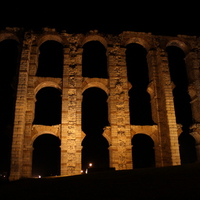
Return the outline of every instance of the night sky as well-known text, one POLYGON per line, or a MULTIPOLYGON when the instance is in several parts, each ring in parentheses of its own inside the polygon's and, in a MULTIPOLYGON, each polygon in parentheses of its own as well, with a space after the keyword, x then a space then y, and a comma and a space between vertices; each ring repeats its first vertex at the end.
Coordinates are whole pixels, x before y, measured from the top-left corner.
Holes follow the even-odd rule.
MULTIPOLYGON (((151 3, 150 5, 136 2, 124 4, 115 2, 115 4, 101 3, 93 5, 85 3, 67 2, 63 2, 50 3, 44 6, 34 3, 25 5, 19 2, 8 5, 8 3, 4 3, 1 8, 0 19, 0 29, 9 26, 23 27, 27 30, 32 29, 36 31, 46 26, 55 28, 59 31, 65 29, 68 33, 80 32, 85 33, 95 28, 101 32, 118 34, 124 31, 152 32, 153 34, 168 35, 186 34, 200 36, 199 21, 199 16, 194 7, 187 4, 187 7, 183 5, 176 6, 161 2, 159 5, 151 3)), ((93 88, 86 90, 83 94, 83 113, 82 128, 87 135, 83 142, 83 168, 86 168, 88 162, 94 162, 94 166, 99 167, 108 167, 108 143, 102 135, 103 127, 109 125, 107 118, 107 106, 106 102, 107 96, 103 90, 93 88), (99 114, 97 118, 95 112, 99 114), (91 145, 92 142, 97 145, 91 145), (90 125, 95 124, 96 126, 90 125)), ((13 89, 16 83, 15 78, 15 70, 9 70, 7 68, 11 66, 15 69, 16 54, 17 48, 12 51, 14 59, 10 60, 5 56, 7 52, 1 52, 0 46, 1 59, 0 63, 3 70, 0 83, 0 89, 5 98, 1 97, 1 104, 0 121, 2 129, 0 136, 0 154, 1 158, 0 165, 0 171, 9 171, 9 160, 12 131, 11 123, 13 119, 13 97, 15 93, 13 89), (13 75, 9 72, 13 71, 13 75)), ((54 174, 59 174, 59 164, 55 165, 51 163, 59 163, 59 149, 60 141, 48 134, 47 137, 43 136, 39 140, 34 143, 33 166, 33 173, 47 175, 54 174), (55 152, 50 156, 46 156, 45 152, 55 152), (46 146, 42 148, 43 141, 46 141, 46 146), (44 162, 43 156, 46 157, 46 162, 44 162), (44 171, 38 169, 47 169, 44 171)), ((47 88, 38 92, 36 99, 44 99, 44 101, 38 101, 36 107, 36 116, 34 120, 34 124, 58 124, 60 121, 59 111, 60 91, 51 88, 47 88), (48 105, 55 105, 54 117, 49 120, 39 112, 41 106, 48 111, 48 105), (49 99, 49 104, 45 104, 49 99)), ((129 46, 127 50, 127 55, 133 51, 137 60, 131 59, 127 61, 129 73, 129 81, 141 89, 137 91, 133 88, 128 95, 136 93, 140 96, 146 95, 145 100, 149 98, 145 90, 148 81, 145 77, 141 76, 134 77, 135 71, 131 67, 135 62, 140 64, 142 71, 146 70, 146 64, 144 58, 146 53, 144 49, 140 47, 129 46), (140 52, 141 57, 135 55, 140 52)), ((133 143, 140 153, 135 155, 136 167, 154 166, 154 154, 152 150, 152 141, 140 135, 133 143), (139 150, 143 144, 149 148, 148 155, 139 150), (142 139, 145 143, 140 143, 142 139)), ((150 114, 149 105, 144 103, 146 106, 145 110, 149 110, 148 114, 143 117, 140 112, 135 120, 133 115, 130 124, 153 124, 150 114)), ((188 128, 191 123, 191 118, 186 119, 181 118, 182 114, 179 112, 178 123, 184 123, 184 133, 181 140, 183 145, 188 139, 188 128)), ((194 141, 189 139, 190 147, 181 149, 182 152, 193 152, 185 157, 183 163, 194 162, 195 158, 193 147, 194 141)), ((184 86, 180 84, 186 80, 177 80, 177 84, 183 91, 182 95, 187 98, 184 86)), ((93 71, 104 79, 108 76, 104 71, 97 72, 93 71)), ((100 65, 105 65, 105 56, 102 54, 100 65)), ((42 71, 38 71, 38 76, 51 76, 52 73, 44 75, 42 71)), ((56 77, 61 77, 62 67, 56 73, 56 77)), ((191 113, 186 101, 182 106, 188 108, 188 113, 191 113)), ((40 61, 40 63, 47 61, 45 56, 40 61)), ((92 76, 87 71, 83 71, 88 77, 92 76)), ((91 65, 85 59, 85 64, 91 65)), ((100 45, 101 52, 105 51, 100 45)), ((130 105, 131 109, 135 109, 133 105, 130 105)), ((182 55, 178 52, 180 60, 182 55)), ((86 53, 85 57, 92 52, 86 53)), ((51 113, 44 112, 49 116, 51 113)), ((178 61, 171 59, 174 63, 178 61)), ((140 70, 136 72, 140 75, 140 70)), ((147 71, 145 76, 149 76, 147 71)), ((180 106, 176 108, 182 110, 180 106)), ((176 53, 178 51, 171 49, 176 53)), ((8 53, 11 50, 7 49, 8 53)), ((136 98, 135 101, 140 101, 136 98)))

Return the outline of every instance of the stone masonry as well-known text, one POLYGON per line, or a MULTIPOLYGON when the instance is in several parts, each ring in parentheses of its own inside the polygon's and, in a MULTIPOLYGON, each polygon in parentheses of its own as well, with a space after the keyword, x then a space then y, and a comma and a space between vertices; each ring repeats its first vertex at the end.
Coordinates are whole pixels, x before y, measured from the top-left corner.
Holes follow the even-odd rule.
POLYGON ((52 134, 61 139, 61 175, 71 175, 80 174, 81 170, 81 156, 82 148, 81 144, 85 136, 81 128, 81 116, 82 94, 85 90, 91 87, 99 87, 107 93, 108 97, 108 113, 110 126, 105 127, 103 135, 107 140, 109 144, 110 167, 120 170, 132 169, 132 149, 131 140, 135 134, 142 133, 151 137, 154 142, 155 157, 156 167, 180 165, 180 158, 178 137, 182 131, 180 125, 176 124, 176 119, 173 98, 173 89, 175 86, 172 82, 170 76, 166 47, 171 46, 175 46, 180 48, 184 51, 189 83, 188 87, 188 91, 191 98, 191 104, 194 123, 191 127, 191 134, 196 140, 198 161, 200 161, 200 80, 199 76, 200 58, 200 38, 193 36, 179 35, 175 37, 169 36, 160 36, 142 32, 131 32, 127 31, 118 35, 102 34, 97 31, 91 31, 86 34, 68 34, 65 30, 60 33, 54 29, 45 28, 40 33, 31 31, 26 32, 22 34, 20 28, 7 28, 0 32, 0 42, 6 39, 12 39, 18 41, 21 48, 21 56, 17 90, 14 125, 11 159, 11 165, 10 180, 15 180, 24 177, 32 177, 32 159, 33 143, 36 138, 41 135, 47 133, 52 134), (132 43, 136 43, 142 45, 147 51, 147 59, 149 74, 149 84, 147 90, 150 95, 151 99, 152 118, 156 125, 130 125, 129 98, 128 92, 131 86, 127 78, 126 55, 126 46, 132 43), (35 110, 35 101, 37 92, 44 87, 53 87, 62 91, 62 117, 61 124, 52 126, 38 125, 33 125, 34 114, 35 110), (63 65, 63 78, 41 77, 37 77, 36 73, 38 65, 39 49, 40 45, 49 40, 57 41, 63 45, 64 64, 63 65), (91 41, 98 41, 103 44, 107 51, 108 69, 107 67, 109 79, 82 77, 82 59, 83 45, 91 41))

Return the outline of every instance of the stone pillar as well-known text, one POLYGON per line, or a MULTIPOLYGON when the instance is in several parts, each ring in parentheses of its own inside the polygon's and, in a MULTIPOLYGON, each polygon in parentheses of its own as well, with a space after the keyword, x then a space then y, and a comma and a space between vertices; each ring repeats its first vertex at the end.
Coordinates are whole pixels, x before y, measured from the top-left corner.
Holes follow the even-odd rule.
POLYGON ((200 65, 200 60, 198 57, 198 52, 196 51, 194 52, 190 52, 185 58, 185 60, 187 71, 189 83, 188 91, 191 98, 191 106, 193 118, 195 122, 200 123, 200 73, 199 69, 200 65))
POLYGON ((190 96, 191 100, 190 102, 191 104, 192 114, 193 120, 195 123, 190 127, 191 131, 190 135, 191 135, 195 138, 196 142, 196 148, 197 158, 197 162, 200 162, 200 130, 199 126, 200 122, 200 73, 199 69, 200 65, 200 59, 198 55, 199 53, 199 49, 198 51, 197 49, 193 51, 187 54, 187 55, 185 58, 186 67, 187 71, 189 84, 188 88, 188 92, 190 96))
POLYGON ((20 64, 19 74, 19 78, 17 90, 17 95, 16 99, 15 112, 14 126, 13 135, 12 145, 11 158, 11 167, 9 180, 16 180, 22 177, 22 167, 24 140, 25 123, 26 119, 27 101, 27 96, 28 78, 29 64, 30 58, 30 54, 31 36, 27 33, 23 42, 23 46, 20 64))
POLYGON ((23 154, 22 169, 22 173, 21 177, 27 178, 31 178, 32 176, 32 159, 33 147, 32 145, 24 144, 23 150, 23 154))
POLYGON ((191 134, 194 138, 196 143, 196 150, 197 162, 199 162, 200 164, 200 125, 198 122, 197 124, 193 124, 190 128, 191 131, 190 136, 191 134))
POLYGON ((78 49, 76 41, 72 39, 69 47, 64 48, 64 59, 63 82, 62 106, 62 122, 61 127, 62 125, 61 134, 61 175, 71 175, 80 174, 81 170, 81 148, 82 150, 81 143, 82 139, 81 122, 81 108, 82 96, 81 92, 82 80, 82 49, 78 49))
POLYGON ((166 53, 163 49, 158 48, 157 51, 158 77, 159 82, 157 86, 158 90, 157 94, 158 96, 158 126, 160 137, 160 142, 162 154, 162 165, 164 166, 179 165, 180 163, 180 156, 178 138, 178 133, 175 114, 173 96, 172 89, 173 91, 173 84, 171 81, 168 63, 168 59, 166 53))
MULTIPOLYGON (((159 83, 157 67, 157 54, 155 49, 148 51, 147 58, 148 67, 149 77, 149 84, 147 90, 150 95, 151 99, 151 106, 152 114, 152 118, 155 124, 159 125, 159 104, 158 93, 159 83)), ((161 143, 161 139, 160 132, 158 131, 156 136, 158 140, 154 141, 155 159, 155 163, 156 167, 160 167, 163 166, 162 156, 161 143)))
POLYGON ((27 108, 25 120, 24 142, 23 150, 22 177, 32 178, 32 155, 33 151, 32 136, 32 125, 34 118, 35 107, 35 103, 36 99, 34 91, 34 77, 36 73, 37 66, 38 60, 38 53, 37 51, 38 47, 36 46, 31 46, 30 54, 29 73, 28 83, 27 94, 27 108))
POLYGON ((119 44, 107 49, 109 54, 108 59, 109 83, 110 91, 110 95, 108 99, 109 118, 111 129, 110 137, 111 137, 109 150, 110 152, 110 167, 114 167, 117 170, 132 169, 132 151, 131 138, 130 123, 129 102, 129 98, 128 93, 130 86, 128 82, 127 75, 126 63, 125 58, 125 48, 120 48, 119 44))

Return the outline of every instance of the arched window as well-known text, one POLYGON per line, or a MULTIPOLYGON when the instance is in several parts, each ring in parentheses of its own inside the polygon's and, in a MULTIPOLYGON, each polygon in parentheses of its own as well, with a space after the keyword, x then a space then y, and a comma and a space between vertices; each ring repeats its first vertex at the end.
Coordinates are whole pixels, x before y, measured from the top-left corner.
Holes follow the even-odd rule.
POLYGON ((0 123, 1 128, 0 135, 0 159, 1 157, 0 166, 0 171, 9 171, 9 167, 10 163, 9 164, 10 156, 10 149, 12 137, 14 117, 14 113, 16 94, 17 80, 19 64, 19 59, 18 61, 19 56, 18 43, 17 41, 8 39, 1 42, 0 43, 0 68, 1 72, 0 83, 0 123))
POLYGON ((133 164, 133 168, 142 168, 151 167, 155 167, 155 159, 154 144, 153 140, 148 135, 142 134, 137 134, 133 137, 132 141, 133 149, 132 147, 133 164))
POLYGON ((175 85, 175 88, 173 89, 174 103, 175 108, 176 120, 177 123, 182 125, 183 132, 179 138, 180 148, 181 158, 181 162, 184 163, 189 163, 194 162, 196 158, 195 153, 194 140, 191 135, 189 135, 190 130, 189 129, 189 128, 192 124, 192 114, 190 102, 190 97, 188 93, 188 81, 186 67, 185 62, 184 60, 185 56, 184 52, 180 48, 173 46, 168 46, 166 50, 167 50, 171 79, 175 85))
POLYGON ((50 134, 44 134, 36 138, 36 139, 33 144, 33 148, 34 148, 33 152, 32 173, 33 177, 38 177, 39 175, 44 176, 60 175, 60 139, 57 137, 50 134))
POLYGON ((35 118, 33 124, 49 125, 53 125, 60 124, 61 122, 61 92, 57 89, 50 87, 46 87, 42 89, 37 93, 36 98, 37 99, 35 107, 35 118))
POLYGON ((59 42, 53 41, 46 41, 41 45, 39 49, 40 51, 38 65, 38 69, 36 75, 36 76, 45 77, 51 77, 62 78, 63 70, 63 46, 59 42))
POLYGON ((82 64, 82 75, 83 77, 96 78, 108 78, 107 65, 107 61, 106 50, 104 46, 104 45, 97 41, 92 41, 85 43, 83 47, 82 64))
POLYGON ((147 91, 148 83, 149 85, 148 71, 148 67, 146 57, 147 52, 146 51, 141 45, 137 44, 133 43, 135 44, 131 44, 127 45, 126 55, 127 71, 128 78, 129 82, 133 85, 129 92, 130 99, 129 100, 130 114, 130 118, 131 124, 140 125, 150 125, 154 124, 152 120, 151 106, 150 101, 150 96, 147 91))
POLYGON ((106 100, 107 100, 107 94, 102 90, 98 88, 89 88, 83 93, 82 112, 82 129, 86 135, 86 136, 82 143, 83 148, 82 153, 82 166, 84 170, 88 167, 88 163, 91 162, 93 163, 94 167, 101 168, 105 168, 109 167, 109 162, 108 143, 106 139, 102 136, 103 132, 103 128, 108 125, 108 108, 106 100))

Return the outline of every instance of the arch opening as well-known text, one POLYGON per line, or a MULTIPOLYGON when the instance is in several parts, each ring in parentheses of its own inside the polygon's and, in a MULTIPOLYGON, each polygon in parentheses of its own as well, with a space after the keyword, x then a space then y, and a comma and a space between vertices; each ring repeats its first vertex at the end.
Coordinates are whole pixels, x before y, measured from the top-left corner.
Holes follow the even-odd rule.
POLYGON ((153 125, 154 123, 152 119, 152 116, 150 100, 150 96, 147 91, 148 83, 149 85, 148 68, 147 61, 146 57, 147 53, 146 49, 140 45, 135 43, 127 44, 126 55, 127 73, 128 77, 128 81, 132 84, 132 88, 129 90, 129 94, 130 100, 129 98, 130 118, 130 123, 133 125, 153 125))
POLYGON ((82 64, 82 75, 83 77, 96 78, 108 78, 107 63, 106 49, 103 44, 102 44, 98 41, 91 41, 89 42, 88 42, 83 45, 82 64))
POLYGON ((185 61, 184 62, 185 54, 182 49, 176 46, 168 46, 166 49, 168 56, 169 66, 171 79, 172 81, 175 85, 175 87, 173 91, 176 120, 177 123, 182 125, 183 132, 179 138, 180 149, 181 161, 182 164, 194 162, 195 160, 195 153, 196 155, 194 144, 189 134, 190 130, 189 128, 192 124, 193 121, 190 101, 190 97, 188 93, 188 80, 185 61))
POLYGON ((36 98, 37 100, 35 106, 35 117, 33 123, 33 124, 48 125, 54 125, 61 124, 61 104, 62 102, 61 97, 61 93, 58 89, 50 87, 47 87, 43 88, 37 93, 36 98))
POLYGON ((109 161, 108 142, 103 136, 103 128, 109 124, 108 121, 108 108, 106 100, 107 100, 107 95, 104 91, 99 88, 90 88, 86 90, 85 90, 83 94, 82 109, 82 129, 86 135, 86 136, 82 142, 83 149, 82 150, 82 169, 84 169, 85 170, 88 166, 89 162, 93 163, 94 168, 108 168, 109 166, 109 161))
POLYGON ((195 145, 196 147, 196 142, 194 138, 189 134, 185 133, 187 132, 185 130, 179 137, 180 150, 181 164, 194 163, 197 161, 197 157, 196 150, 195 145))
POLYGON ((155 158, 154 143, 151 137, 147 135, 140 133, 142 134, 137 134, 133 137, 132 142, 133 147, 132 148, 133 164, 133 168, 142 168, 155 167, 155 158))
POLYGON ((36 138, 33 144, 33 148, 34 148, 33 152, 32 161, 32 176, 34 177, 38 177, 40 174, 43 178, 43 176, 51 176, 60 175, 60 145, 61 143, 59 138, 53 135, 49 134, 43 134, 36 138))
POLYGON ((9 159, 10 161, 11 148, 13 128, 14 120, 14 114, 16 95, 17 82, 19 63, 19 43, 16 41, 12 39, 7 39, 0 42, 0 67, 1 71, 0 86, 0 93, 1 91, 0 100, 0 124, 1 128, 0 135, 0 156, 1 160, 0 165, 0 172, 9 172, 10 166, 10 164, 9 159))
POLYGON ((45 77, 49 77, 62 78, 63 70, 63 45, 60 43, 56 41, 50 40, 47 41, 41 44, 40 49, 39 47, 40 52, 38 60, 38 67, 37 71, 36 76, 45 77))

